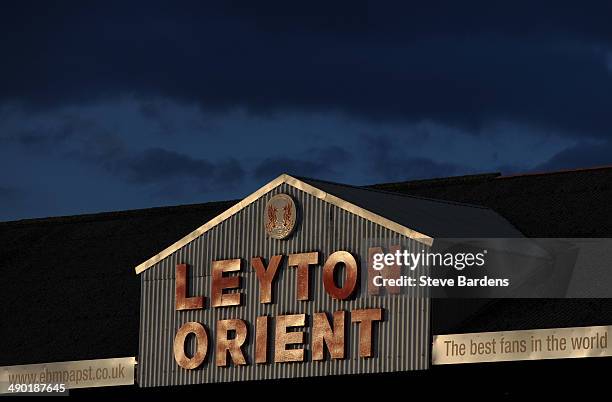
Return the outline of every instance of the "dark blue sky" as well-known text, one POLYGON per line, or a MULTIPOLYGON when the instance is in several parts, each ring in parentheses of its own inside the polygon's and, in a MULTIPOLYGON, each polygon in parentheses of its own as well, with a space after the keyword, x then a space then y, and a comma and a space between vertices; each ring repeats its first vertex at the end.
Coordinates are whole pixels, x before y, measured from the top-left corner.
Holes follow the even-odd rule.
POLYGON ((364 2, 252 2, 28 2, 3 3, 0 10, 0 220, 159 206, 242 197, 282 172, 356 184, 361 184, 494 171, 513 173, 612 164, 612 3, 508 2, 506 7, 493 2, 404 2, 400 3, 364 2))

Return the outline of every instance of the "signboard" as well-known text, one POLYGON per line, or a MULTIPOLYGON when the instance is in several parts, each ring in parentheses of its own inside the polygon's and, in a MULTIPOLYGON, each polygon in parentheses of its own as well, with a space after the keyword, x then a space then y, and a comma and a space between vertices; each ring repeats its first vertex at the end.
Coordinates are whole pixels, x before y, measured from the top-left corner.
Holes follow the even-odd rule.
POLYGON ((48 390, 52 392, 59 392, 63 389, 85 388, 111 386, 128 385, 134 385, 134 374, 135 358, 131 357, 121 358, 58 362, 23 365, 0 367, 0 393, 42 393, 48 390))
POLYGON ((410 289, 403 292, 378 292, 370 289, 368 278, 373 250, 399 244, 409 250, 421 250, 429 246, 382 225, 386 221, 370 219, 367 213, 340 203, 331 203, 325 194, 282 183, 256 197, 249 197, 235 209, 216 218, 137 269, 141 277, 142 288, 138 383, 142 387, 399 371, 425 369, 429 367, 429 297, 424 289, 410 289))
POLYGON ((612 349, 610 341, 612 326, 595 326, 591 327, 583 327, 495 332, 473 333, 434 336, 433 341, 432 359, 434 365, 508 361, 574 358, 612 356, 612 349))

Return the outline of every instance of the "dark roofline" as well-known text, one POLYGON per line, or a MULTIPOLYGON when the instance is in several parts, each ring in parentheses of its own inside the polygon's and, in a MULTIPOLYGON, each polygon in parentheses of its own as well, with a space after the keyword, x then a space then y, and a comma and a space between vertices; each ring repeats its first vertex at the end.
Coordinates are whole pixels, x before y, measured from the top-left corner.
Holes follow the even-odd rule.
POLYGON ((505 175, 496 178, 498 179, 511 179, 523 177, 555 175, 559 175, 571 173, 575 173, 592 171, 599 170, 612 170, 612 165, 603 165, 601 166, 589 167, 585 168, 567 169, 563 169, 555 171, 545 172, 533 172, 505 175))
POLYGON ((482 209, 490 209, 485 206, 461 202, 434 198, 410 194, 396 192, 378 188, 374 185, 359 186, 316 179, 309 178, 301 176, 292 176, 308 183, 320 183, 355 189, 368 191, 381 194, 385 194, 400 197, 429 201, 444 204, 461 206, 482 209))
POLYGON ((111 220, 127 216, 131 217, 153 215, 159 216, 160 212, 167 214, 178 212, 183 210, 192 212, 195 209, 203 209, 213 207, 230 207, 241 200, 229 200, 227 201, 215 201, 203 203, 186 204, 170 206, 165 206, 137 209, 124 210, 72 215, 37 218, 30 218, 13 221, 4 221, 0 222, 0 227, 11 226, 21 226, 45 224, 72 223, 99 221, 111 220))
POLYGON ((396 182, 392 182, 368 185, 366 187, 379 189, 397 186, 409 186, 407 187, 416 186, 420 187, 423 186, 442 186, 451 184, 468 183, 490 180, 500 177, 502 173, 496 172, 491 173, 477 174, 470 175, 452 176, 439 178, 421 179, 396 182))
POLYGON ((391 188, 396 186, 409 187, 433 187, 458 184, 470 184, 476 182, 482 182, 492 180, 512 179, 516 178, 538 176, 549 176, 603 170, 612 170, 612 165, 604 165, 592 167, 571 169, 562 169, 553 171, 533 172, 504 175, 499 172, 495 172, 479 174, 452 176, 447 177, 401 181, 367 185, 366 187, 378 189, 391 188))

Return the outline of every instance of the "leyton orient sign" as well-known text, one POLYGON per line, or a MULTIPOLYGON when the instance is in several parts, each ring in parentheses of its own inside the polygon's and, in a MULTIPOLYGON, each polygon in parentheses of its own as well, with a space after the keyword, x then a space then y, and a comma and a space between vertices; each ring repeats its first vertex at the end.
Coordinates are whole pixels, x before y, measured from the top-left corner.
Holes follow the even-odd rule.
MULTIPOLYGON (((306 324, 306 314, 290 314, 275 317, 275 326, 270 328, 270 316, 261 316, 255 318, 255 334, 248 334, 249 323, 240 318, 220 320, 216 322, 216 333, 211 335, 208 327, 198 322, 186 322, 177 331, 174 341, 174 357, 177 364, 186 369, 196 369, 205 362, 210 348, 215 347, 215 366, 226 367, 230 362, 234 365, 246 365, 249 360, 258 363, 268 363, 268 355, 273 356, 273 362, 299 362, 305 360, 304 348, 295 346, 305 343, 303 328, 306 324), (243 347, 251 335, 255 338, 255 355, 247 359, 243 347), (195 353, 190 356, 185 352, 186 339, 191 334, 195 335, 196 341, 195 353), (274 331, 274 346, 269 343, 269 331, 274 331)), ((364 309, 355 309, 349 312, 342 310, 333 312, 330 318, 326 312, 315 313, 312 318, 311 341, 312 360, 324 360, 324 346, 332 359, 345 359, 345 332, 350 329, 344 327, 347 321, 357 325, 359 333, 359 358, 367 358, 373 356, 375 323, 383 320, 383 308, 364 309)), ((288 267, 294 268, 297 292, 296 299, 305 302, 309 302, 310 286, 309 270, 320 261, 320 252, 309 252, 296 254, 271 256, 267 265, 262 257, 250 258, 250 266, 255 271, 259 285, 259 303, 265 304, 274 301, 273 285, 282 262, 286 258, 288 267)), ((340 300, 346 300, 352 296, 358 285, 359 266, 354 257, 347 251, 335 251, 323 263, 323 286, 328 296, 340 300), (335 277, 338 266, 344 266, 344 280, 342 286, 337 285, 335 277)), ((226 274, 242 270, 242 259, 212 261, 212 285, 210 291, 210 308, 217 309, 229 308, 242 305, 243 295, 240 291, 240 277, 226 274), (223 293, 233 289, 235 293, 223 293)), ((188 266, 180 263, 176 268, 176 282, 175 307, 177 311, 184 310, 203 309, 207 304, 204 295, 187 295, 188 266)))
MULTIPOLYGON (((432 239, 299 179, 282 175, 134 268, 141 277, 141 309, 138 384, 147 387, 367 373, 376 373, 425 369, 429 367, 429 296, 419 289, 379 288, 371 285, 370 276, 382 274, 372 268, 373 255, 398 248, 419 249, 430 247, 432 239)), ((393 267, 384 277, 397 273, 393 267)))

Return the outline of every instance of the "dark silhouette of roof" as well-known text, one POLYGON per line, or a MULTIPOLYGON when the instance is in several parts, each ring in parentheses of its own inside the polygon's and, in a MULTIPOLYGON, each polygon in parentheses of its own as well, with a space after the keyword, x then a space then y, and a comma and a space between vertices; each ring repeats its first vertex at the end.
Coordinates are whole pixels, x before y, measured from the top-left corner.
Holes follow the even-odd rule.
MULTIPOLYGON (((0 292, 3 298, 0 307, 1 320, 0 365, 5 365, 129 356, 136 356, 138 352, 140 278, 134 272, 134 267, 233 205, 236 201, 221 202, 66 217, 27 220, 0 223, 0 292)), ((524 234, 533 237, 609 237, 612 231, 612 167, 586 170, 508 177, 492 174, 374 185, 368 188, 489 208, 503 217, 524 234)), ((449 326, 444 323, 444 316, 463 308, 439 303, 434 306, 434 332, 507 329, 538 326, 543 327, 592 325, 612 322, 612 304, 605 300, 534 301, 521 300, 485 305, 473 319, 449 326)))
POLYGON ((325 192, 364 208, 375 213, 433 238, 458 237, 522 237, 521 233, 507 220, 491 209, 485 206, 458 202, 451 200, 441 200, 404 193, 385 191, 380 189, 359 187, 306 178, 299 179, 325 192))
POLYGON ((2 342, 0 342, 0 366, 41 362, 137 356, 138 347, 140 284, 133 267, 234 204, 234 202, 218 202, 183 206, 43 219, 26 220, 0 223, 0 293, 3 299, 0 305, 2 342))
POLYGON ((502 176, 498 173, 483 175, 466 176, 409 182, 374 185, 371 188, 420 196, 486 206, 501 214, 526 236, 533 237, 609 237, 612 231, 612 214, 610 204, 612 200, 612 167, 509 176, 502 176))

